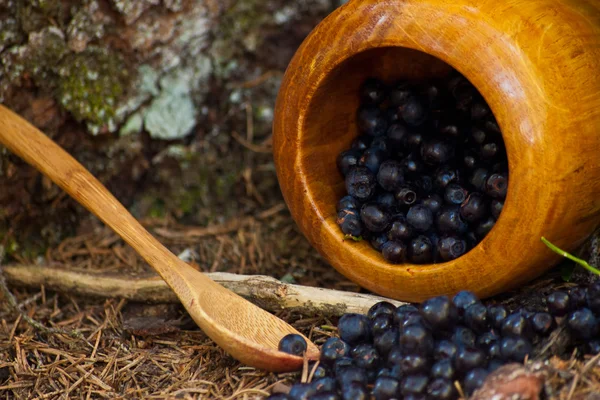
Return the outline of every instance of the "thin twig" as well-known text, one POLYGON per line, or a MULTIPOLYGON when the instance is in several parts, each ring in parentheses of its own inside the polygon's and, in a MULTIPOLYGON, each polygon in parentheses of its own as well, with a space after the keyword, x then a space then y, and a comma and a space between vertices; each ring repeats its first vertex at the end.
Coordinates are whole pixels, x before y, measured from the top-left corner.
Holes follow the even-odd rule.
MULTIPOLYGON (((380 301, 388 301, 397 306, 404 303, 373 295, 298 285, 287 284, 271 277, 258 275, 241 275, 229 273, 209 273, 205 274, 218 283, 265 309, 270 311, 291 310, 306 315, 339 316, 345 313, 366 313, 371 306, 380 301)), ((137 278, 126 275, 114 275, 110 276, 93 274, 48 266, 25 265, 13 266, 4 267, 4 273, 8 281, 12 284, 38 288, 42 284, 47 288, 73 294, 102 297, 118 297, 135 301, 159 303, 179 303, 178 299, 166 283, 157 276, 137 278)))

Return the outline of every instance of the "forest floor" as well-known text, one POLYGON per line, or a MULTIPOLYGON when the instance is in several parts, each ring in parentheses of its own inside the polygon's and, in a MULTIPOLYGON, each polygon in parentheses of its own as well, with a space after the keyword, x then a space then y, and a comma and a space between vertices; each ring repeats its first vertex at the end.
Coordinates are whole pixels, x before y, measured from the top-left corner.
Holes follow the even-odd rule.
MULTIPOLYGON (((128 398, 259 399, 267 396, 275 385, 288 384, 299 379, 300 373, 271 374, 241 365, 226 354, 201 332, 178 304, 151 305, 114 298, 107 292, 104 297, 83 297, 39 287, 8 286, 16 298, 20 312, 0 292, 0 399, 128 398), (66 331, 62 333, 35 328, 24 317, 31 317, 46 327, 66 331), (78 338, 68 334, 77 331, 78 338)), ((216 148, 226 146, 210 165, 209 175, 218 177, 229 164, 245 166, 233 177, 230 197, 224 199, 209 188, 202 207, 195 208, 195 218, 189 218, 173 209, 161 213, 136 211, 142 223, 176 254, 187 253, 200 270, 208 272, 222 271, 250 275, 257 274, 268 275, 287 282, 356 292, 362 290, 326 264, 301 234, 287 210, 278 186, 270 150, 270 136, 252 136, 251 132, 259 132, 248 124, 245 137, 238 134, 216 136, 206 135, 184 146, 201 150, 206 154, 218 154, 216 148), (197 221, 209 221, 209 227, 197 221)), ((120 276, 126 279, 151 275, 152 271, 137 254, 93 216, 79 220, 74 233, 46 251, 43 256, 28 256, 26 252, 13 251, 5 263, 13 265, 44 265, 49 267, 120 276)), ((600 367, 596 366, 598 360, 580 356, 577 352, 566 354, 557 344, 553 355, 547 354, 537 361, 536 368, 544 370, 546 398, 567 399, 600 398, 600 367)), ((558 267, 528 286, 492 299, 515 308, 519 306, 539 307, 543 297, 556 288, 565 287, 590 279, 586 272, 576 271, 569 284, 562 279, 562 269, 558 267)), ((319 345, 335 333, 336 319, 310 317, 282 310, 277 315, 292 324, 319 345)))

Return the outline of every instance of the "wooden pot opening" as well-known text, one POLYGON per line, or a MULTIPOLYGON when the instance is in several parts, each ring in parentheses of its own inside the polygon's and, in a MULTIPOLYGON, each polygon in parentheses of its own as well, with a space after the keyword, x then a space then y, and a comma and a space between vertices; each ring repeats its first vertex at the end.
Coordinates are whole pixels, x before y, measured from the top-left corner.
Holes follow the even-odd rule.
MULTIPOLYGON (((313 198, 314 211, 325 221, 336 221, 336 205, 340 198, 346 194, 344 179, 338 170, 336 160, 338 154, 350 148, 352 141, 359 135, 356 122, 356 112, 359 106, 359 89, 364 80, 370 77, 375 77, 390 85, 400 80, 421 81, 433 78, 442 78, 455 73, 455 69, 440 59, 420 51, 401 47, 384 47, 370 49, 356 54, 342 62, 329 73, 320 84, 310 102, 300 129, 301 135, 299 147, 302 151, 299 166, 306 176, 305 184, 313 198)), ((360 251, 370 251, 384 262, 383 256, 367 243, 358 244, 351 241, 345 241, 344 246, 360 247, 360 251)), ((341 240, 343 234, 336 225, 337 233, 341 240)), ((328 223, 329 228, 336 224, 328 223)), ((486 237, 493 234, 493 230, 486 237)))

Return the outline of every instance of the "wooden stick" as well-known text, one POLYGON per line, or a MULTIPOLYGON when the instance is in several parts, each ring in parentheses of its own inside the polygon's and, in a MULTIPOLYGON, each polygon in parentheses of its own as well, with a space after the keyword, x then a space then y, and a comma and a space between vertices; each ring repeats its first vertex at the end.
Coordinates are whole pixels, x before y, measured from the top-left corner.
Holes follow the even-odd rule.
MULTIPOLYGON (((286 309, 298 312, 306 315, 339 316, 345 313, 366 313, 371 306, 380 301, 388 301, 397 306, 404 303, 373 295, 363 294, 283 283, 271 277, 259 275, 253 276, 224 273, 207 273, 208 277, 232 291, 265 309, 273 312, 286 309)), ((46 266, 24 265, 13 265, 3 267, 4 274, 8 282, 14 285, 33 287, 43 286, 61 292, 109 298, 118 297, 134 301, 160 303, 176 303, 180 301, 164 281, 157 276, 141 278, 134 278, 125 275, 111 276, 93 274, 46 266)))

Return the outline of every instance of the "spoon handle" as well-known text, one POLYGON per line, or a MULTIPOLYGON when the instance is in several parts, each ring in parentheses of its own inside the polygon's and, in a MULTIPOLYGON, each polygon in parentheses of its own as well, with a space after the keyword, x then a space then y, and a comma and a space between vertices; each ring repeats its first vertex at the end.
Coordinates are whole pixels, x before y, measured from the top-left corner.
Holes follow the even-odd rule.
MULTIPOLYGON (((84 167, 56 143, 24 119, 4 106, 0 104, 0 143, 45 175, 111 228, 141 255, 161 276, 171 286, 179 283, 176 272, 170 266, 181 265, 180 260, 152 236, 102 184, 84 167)), ((199 279, 205 278, 208 284, 215 282, 198 273, 199 279)))

